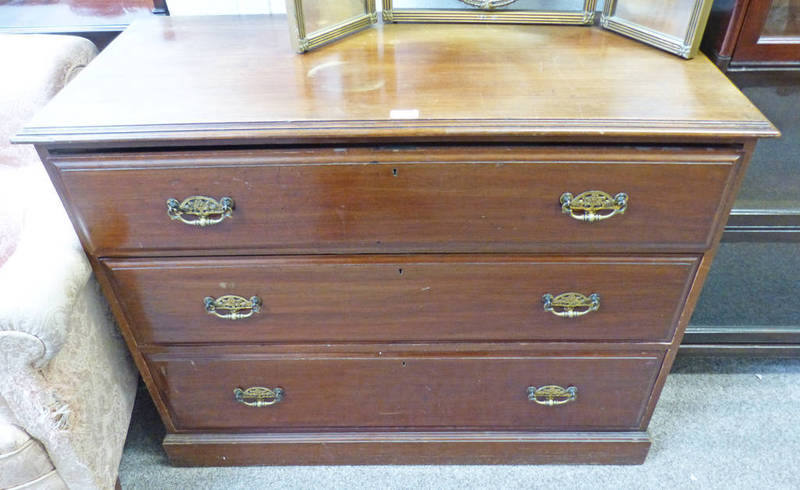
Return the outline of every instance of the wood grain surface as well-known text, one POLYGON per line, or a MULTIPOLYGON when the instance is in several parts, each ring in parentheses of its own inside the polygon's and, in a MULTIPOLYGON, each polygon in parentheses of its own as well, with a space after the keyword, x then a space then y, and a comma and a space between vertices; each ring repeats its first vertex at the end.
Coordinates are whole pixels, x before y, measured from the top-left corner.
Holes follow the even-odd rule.
POLYGON ((650 445, 650 439, 646 432, 533 432, 529 431, 429 432, 338 432, 283 434, 279 433, 233 434, 167 434, 163 444, 172 465, 183 466, 282 465, 317 465, 346 464, 350 465, 407 464, 643 464, 650 445))
POLYGON ((593 141, 606 138, 701 139, 777 136, 778 132, 750 102, 702 56, 688 62, 602 29, 564 26, 484 25, 379 25, 301 57, 292 51, 285 17, 260 16, 211 18, 154 18, 135 23, 64 90, 21 132, 16 141, 75 146, 80 144, 127 145, 219 144, 223 142, 297 143, 318 141, 397 140, 479 141, 563 139, 593 141))
POLYGON ((500 147, 447 148, 423 147, 309 149, 305 150, 88 155, 68 158, 56 156, 48 160, 64 188, 73 219, 87 249, 99 256, 187 254, 205 251, 212 254, 478 252, 543 252, 704 251, 710 246, 711 232, 725 217, 719 212, 722 196, 732 184, 732 170, 742 154, 727 148, 652 148, 504 146, 500 147), (584 223, 563 214, 559 198, 565 191, 576 195, 588 190, 600 190, 610 194, 627 193, 630 201, 626 213, 598 223, 584 223), (166 215, 166 199, 182 200, 197 194, 218 199, 226 195, 236 202, 233 217, 213 226, 199 228, 173 221, 166 215))
POLYGON ((463 356, 453 353, 443 356, 360 356, 356 354, 335 358, 305 354, 300 350, 293 356, 274 358, 263 356, 237 358, 233 352, 222 358, 174 358, 158 356, 149 360, 158 386, 166 394, 177 430, 291 431, 306 428, 492 428, 520 428, 556 431, 562 430, 638 428, 662 359, 660 355, 542 356, 528 355, 463 356), (576 386, 577 400, 560 406, 543 406, 528 400, 527 387, 544 385, 576 386), (275 405, 259 408, 245 406, 234 399, 233 389, 263 387, 284 389, 284 399, 275 405))
POLYGON ((140 345, 184 343, 250 343, 380 341, 468 341, 547 340, 670 341, 697 264, 696 257, 591 258, 496 256, 448 256, 443 256, 307 258, 267 258, 148 260, 105 261, 118 296, 140 345), (555 296, 567 292, 600 295, 600 309, 581 318, 559 318, 543 309, 542 296, 547 293, 555 296), (247 319, 230 321, 206 313, 202 299, 230 294, 246 297, 257 296, 264 302, 260 312, 247 319))

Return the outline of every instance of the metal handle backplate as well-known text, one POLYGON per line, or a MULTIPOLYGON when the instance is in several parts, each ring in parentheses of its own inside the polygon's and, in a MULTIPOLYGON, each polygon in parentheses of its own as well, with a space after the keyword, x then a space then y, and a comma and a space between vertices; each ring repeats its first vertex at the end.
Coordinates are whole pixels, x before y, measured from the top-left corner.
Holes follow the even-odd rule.
POLYGON ((586 315, 599 309, 600 305, 600 296, 595 293, 588 296, 579 293, 571 292, 567 292, 554 297, 550 294, 546 294, 542 296, 544 311, 563 318, 574 318, 586 315))
POLYGON ((463 3, 484 10, 492 10, 510 5, 517 2, 519 0, 459 0, 463 3))
POLYGON ((226 295, 218 298, 208 297, 204 297, 204 305, 206 312, 223 319, 230 320, 239 320, 248 318, 261 311, 262 301, 259 297, 253 296, 249 299, 240 296, 232 295, 226 295))
POLYGON ((591 223, 608 219, 614 216, 624 214, 627 209, 629 198, 626 193, 619 193, 612 197, 612 196, 602 191, 593 190, 584 192, 576 196, 567 192, 563 193, 560 198, 563 213, 577 220, 591 223))
POLYGON ((528 387, 528 400, 540 405, 553 406, 563 405, 577 400, 577 388, 573 386, 565 388, 555 385, 547 385, 539 387, 532 386, 528 387))
POLYGON ((258 387, 252 387, 244 389, 238 387, 233 390, 234 398, 237 402, 250 407, 260 408, 274 405, 282 401, 284 396, 284 390, 279 387, 274 388, 258 387))
POLYGON ((212 198, 204 196, 191 196, 180 202, 177 199, 171 198, 166 201, 168 216, 173 220, 177 220, 187 225, 203 227, 217 224, 221 222, 226 218, 231 217, 234 209, 234 202, 232 198, 228 197, 223 197, 218 201, 212 198))

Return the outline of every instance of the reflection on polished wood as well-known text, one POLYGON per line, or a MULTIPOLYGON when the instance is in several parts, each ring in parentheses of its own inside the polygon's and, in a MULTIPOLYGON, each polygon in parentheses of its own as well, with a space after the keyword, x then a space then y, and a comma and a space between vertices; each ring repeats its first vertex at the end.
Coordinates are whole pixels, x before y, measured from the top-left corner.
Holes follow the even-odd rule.
POLYGON ((434 25, 394 24, 369 29, 305 56, 297 56, 291 48, 285 17, 254 16, 195 19, 156 17, 134 24, 114 47, 127 55, 100 57, 58 97, 21 133, 20 141, 87 141, 102 142, 165 139, 206 144, 220 139, 283 142, 379 138, 451 139, 493 141, 501 132, 505 139, 558 139, 568 132, 573 140, 592 141, 602 137, 656 137, 662 142, 670 138, 777 136, 774 127, 705 59, 686 61, 610 32, 562 26, 476 25, 434 25), (154 99, 150 84, 141 80, 158 81, 159 97, 154 99), (241 66, 247 69, 232 73, 232 66, 241 66), (500 44, 485 39, 503 39, 500 44))

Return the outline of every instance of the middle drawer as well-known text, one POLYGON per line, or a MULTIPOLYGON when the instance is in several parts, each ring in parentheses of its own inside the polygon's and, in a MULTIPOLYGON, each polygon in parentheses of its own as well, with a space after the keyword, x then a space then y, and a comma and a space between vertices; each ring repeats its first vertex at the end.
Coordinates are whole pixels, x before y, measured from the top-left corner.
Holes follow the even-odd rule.
POLYGON ((400 341, 501 341, 546 340, 670 341, 699 261, 696 257, 576 257, 456 256, 376 256, 287 258, 279 257, 103 260, 103 264, 139 344, 197 343, 361 342, 400 341))

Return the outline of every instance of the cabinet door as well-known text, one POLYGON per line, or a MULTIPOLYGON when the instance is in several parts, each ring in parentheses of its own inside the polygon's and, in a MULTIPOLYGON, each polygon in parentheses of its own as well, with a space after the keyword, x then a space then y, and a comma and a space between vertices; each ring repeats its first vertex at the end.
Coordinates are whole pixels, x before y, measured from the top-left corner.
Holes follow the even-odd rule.
POLYGON ((732 66, 743 65, 800 66, 800 0, 752 0, 750 4, 743 25, 742 31, 732 61, 732 66))

